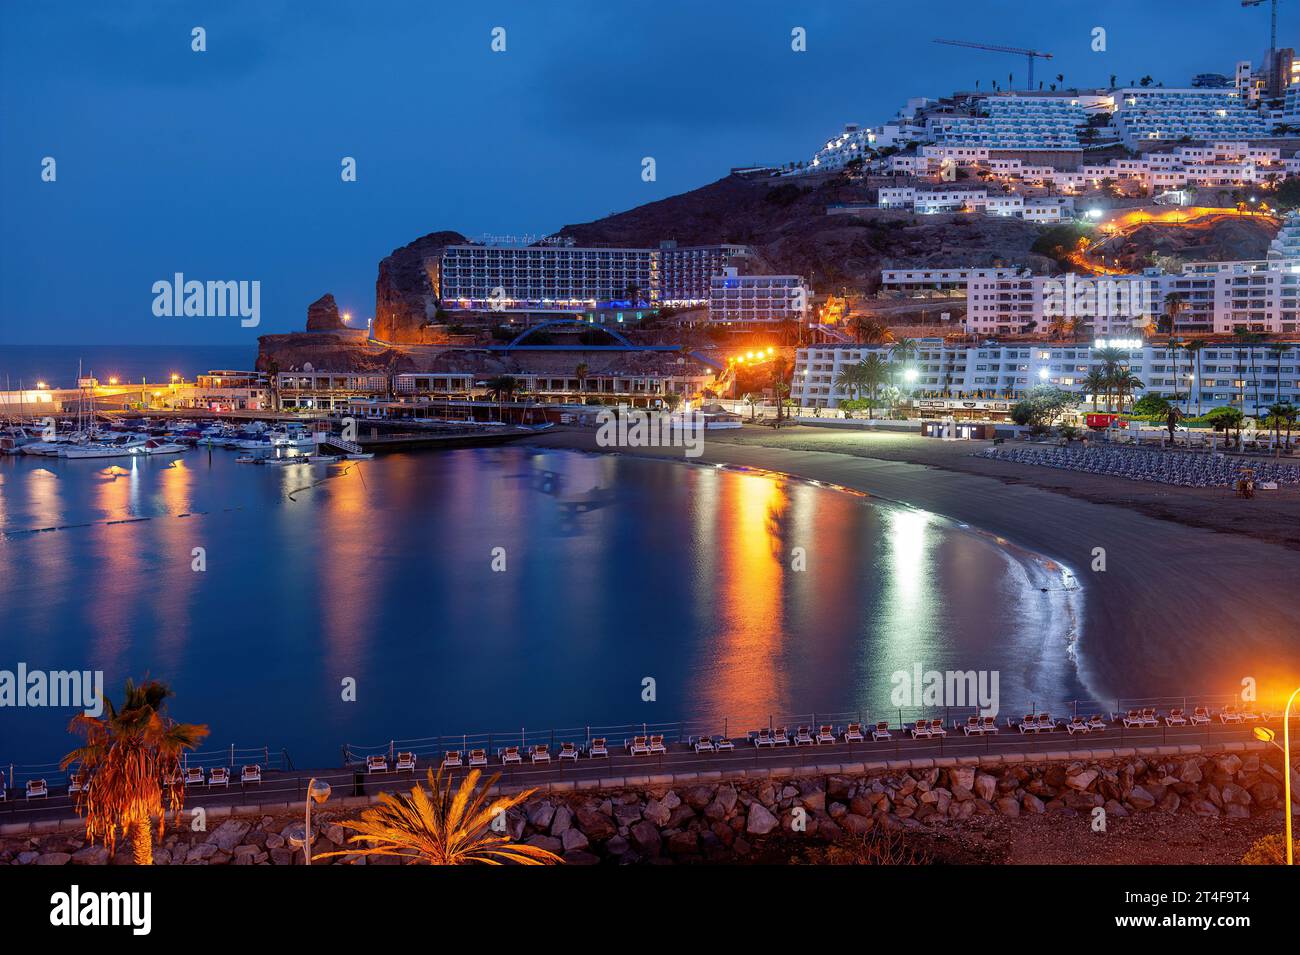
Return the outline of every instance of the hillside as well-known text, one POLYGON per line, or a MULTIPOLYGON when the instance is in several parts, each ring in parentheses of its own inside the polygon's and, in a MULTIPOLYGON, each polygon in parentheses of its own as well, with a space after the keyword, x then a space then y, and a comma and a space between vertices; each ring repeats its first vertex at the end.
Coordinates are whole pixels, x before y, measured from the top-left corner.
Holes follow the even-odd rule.
POLYGON ((958 215, 918 217, 905 211, 873 211, 865 215, 826 215, 827 205, 871 201, 872 191, 834 176, 811 178, 801 183, 728 177, 698 189, 591 222, 564 226, 557 234, 573 238, 579 244, 657 246, 662 239, 674 239, 681 245, 733 242, 751 245, 757 255, 754 271, 803 274, 818 292, 846 286, 872 292, 879 284, 879 269, 894 267, 1016 264, 1041 269, 1048 261, 1028 251, 1042 228, 1019 220, 958 215))

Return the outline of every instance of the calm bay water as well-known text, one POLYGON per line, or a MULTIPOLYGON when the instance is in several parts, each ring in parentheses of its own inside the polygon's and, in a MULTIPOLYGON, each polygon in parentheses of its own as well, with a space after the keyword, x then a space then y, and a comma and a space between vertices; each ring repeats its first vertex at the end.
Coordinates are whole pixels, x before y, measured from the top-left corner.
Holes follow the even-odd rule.
MULTIPOLYGON (((897 670, 997 669, 1003 702, 1087 697, 1073 676, 1060 593, 1045 594, 1042 568, 933 515, 771 476, 662 462, 515 448, 388 456, 343 467, 266 468, 235 464, 233 452, 199 450, 168 460, 0 458, 0 669, 102 669, 114 697, 126 676, 163 678, 175 688, 174 716, 211 725, 210 745, 286 747, 298 765, 337 764, 341 744, 467 732, 706 718, 742 731, 774 714, 889 709, 890 675, 897 670), (341 680, 356 679, 357 702, 341 701, 341 680), (206 549, 206 572, 190 569, 195 546, 206 549), (795 547, 806 548, 807 571, 790 569, 795 547), (656 680, 657 702, 641 701, 645 677, 656 680), (506 571, 491 570, 493 548, 505 548, 506 571)), ((0 761, 42 762, 66 752, 68 710, 12 709, 0 716, 0 761)))

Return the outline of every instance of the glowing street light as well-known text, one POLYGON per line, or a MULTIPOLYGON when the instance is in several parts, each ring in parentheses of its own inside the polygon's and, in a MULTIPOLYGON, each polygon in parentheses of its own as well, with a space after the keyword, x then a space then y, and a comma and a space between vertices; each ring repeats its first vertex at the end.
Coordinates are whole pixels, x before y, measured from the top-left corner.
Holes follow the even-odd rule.
MULTIPOLYGON (((1286 865, 1294 865, 1293 814, 1291 795, 1291 775, 1289 729, 1290 712, 1293 703, 1300 692, 1300 686, 1288 698, 1283 717, 1283 744, 1280 748, 1283 754, 1284 807, 1286 850, 1286 865)), ((1259 726, 1254 728, 1253 733, 1257 739, 1277 745, 1275 739, 1276 733, 1267 727, 1259 726)))
POLYGON ((111 376, 109 379, 109 385, 118 385, 118 378, 115 376, 111 376))
POLYGON ((41 380, 36 383, 38 389, 45 389, 47 386, 46 381, 41 380))
POLYGON ((289 842, 294 845, 302 845, 304 852, 306 866, 311 864, 311 811, 312 803, 323 804, 329 797, 331 793, 331 786, 323 780, 319 780, 313 777, 308 784, 305 802, 305 809, 304 826, 300 829, 296 825, 290 832, 288 838, 289 842))

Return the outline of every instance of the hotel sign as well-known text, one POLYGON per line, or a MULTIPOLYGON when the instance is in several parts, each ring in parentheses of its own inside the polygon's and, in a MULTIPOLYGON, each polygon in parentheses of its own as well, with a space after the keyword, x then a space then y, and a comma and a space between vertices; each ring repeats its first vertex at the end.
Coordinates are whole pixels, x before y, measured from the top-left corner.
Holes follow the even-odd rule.
POLYGON ((922 410, 967 410, 1008 411, 1010 407, 1010 402, 994 400, 966 399, 921 399, 916 403, 922 410))

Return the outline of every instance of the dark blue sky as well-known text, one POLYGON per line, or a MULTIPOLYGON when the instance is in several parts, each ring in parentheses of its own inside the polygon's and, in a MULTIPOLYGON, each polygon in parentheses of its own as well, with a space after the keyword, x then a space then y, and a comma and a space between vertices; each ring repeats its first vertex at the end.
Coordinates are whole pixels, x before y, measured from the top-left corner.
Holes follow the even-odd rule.
MULTIPOLYGON (((904 4, 583 0, 508 2, 213 2, 4 0, 0 14, 0 343, 252 343, 258 334, 301 328, 307 304, 328 290, 361 320, 373 314, 376 262, 393 249, 435 229, 537 235, 706 184, 740 164, 804 159, 847 120, 873 125, 891 116, 909 95, 938 95, 1023 71, 1023 58, 936 46, 934 36, 1035 47, 1057 55, 1038 78, 1064 73, 1068 84, 1088 86, 1150 74, 1168 86, 1186 85, 1196 71, 1231 72, 1236 59, 1257 59, 1267 45, 1268 9, 1242 10, 1237 0, 972 3, 925 0, 904 4), (257 279, 262 283, 262 325, 245 330, 232 318, 156 318, 151 285, 179 271, 192 279, 257 279), (340 182, 340 159, 357 157, 358 182, 340 182), (206 27, 208 53, 190 52, 190 30, 206 27), (794 25, 808 29, 808 52, 789 49, 794 25), (1108 52, 1089 49, 1094 25, 1108 29, 1108 52), (57 159, 57 183, 39 181, 44 156, 57 159), (490 30, 507 29, 507 52, 490 52, 490 30), (642 182, 640 159, 656 158, 658 181, 642 182)), ((1297 4, 1283 4, 1279 30, 1283 47, 1295 35, 1297 4)))

